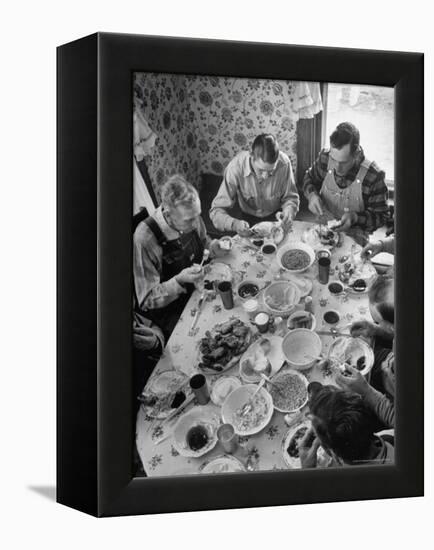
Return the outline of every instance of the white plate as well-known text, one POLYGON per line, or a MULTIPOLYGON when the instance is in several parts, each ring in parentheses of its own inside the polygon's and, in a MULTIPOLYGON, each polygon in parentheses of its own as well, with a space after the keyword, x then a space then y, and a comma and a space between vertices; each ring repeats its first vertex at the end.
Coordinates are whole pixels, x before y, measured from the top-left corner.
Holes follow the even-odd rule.
POLYGON ((339 364, 343 364, 346 359, 350 359, 353 367, 360 357, 365 357, 365 367, 359 372, 364 376, 366 376, 372 368, 374 363, 374 354, 372 348, 361 338, 337 337, 339 338, 334 339, 329 349, 328 358, 333 360, 339 364))
POLYGON ((169 370, 171 371, 166 371, 156 376, 151 380, 146 389, 146 393, 151 393, 157 396, 163 396, 178 390, 188 381, 187 377, 183 374, 173 370, 169 370))
POLYGON ((252 237, 253 240, 259 238, 272 239, 276 245, 282 241, 284 237, 284 232, 280 222, 260 222, 251 227, 251 229, 254 233, 254 237, 252 237))
POLYGON ((233 274, 230 266, 222 262, 211 262, 204 267, 204 279, 206 279, 219 282, 224 281, 228 281, 232 282, 233 278, 233 274))
POLYGON ((296 425, 291 427, 285 435, 282 441, 282 450, 283 458, 286 464, 291 468, 301 468, 301 465, 299 457, 294 457, 289 454, 287 450, 291 441, 293 437, 299 429, 304 428, 309 429, 311 425, 310 421, 306 420, 296 425))
MULTIPOLYGON (((287 450, 289 445, 292 438, 298 430, 303 427, 310 428, 311 424, 310 420, 305 420, 291 427, 285 435, 282 441, 282 446, 281 446, 283 458, 285 462, 289 468, 294 469, 301 468, 301 465, 299 457, 294 457, 288 454, 287 450)), ((333 459, 325 451, 321 445, 317 451, 317 467, 322 468, 327 468, 333 459)))
POLYGON ((179 452, 181 456, 188 457, 198 457, 202 456, 214 448, 217 442, 217 431, 219 424, 219 419, 217 415, 205 407, 197 406, 192 409, 188 412, 180 417, 175 426, 173 432, 173 442, 175 449, 179 452), (208 441, 201 449, 194 450, 189 447, 187 440, 187 436, 190 430, 197 426, 201 426, 206 429, 208 436, 208 441))
MULTIPOLYGON (((277 373, 284 363, 285 359, 282 349, 282 344, 283 338, 275 335, 263 337, 270 341, 271 349, 266 356, 271 365, 271 371, 268 373, 264 371, 267 376, 272 376, 277 373)), ((261 378, 259 372, 251 375, 244 372, 243 368, 245 361, 252 356, 260 345, 262 338, 251 345, 242 356, 239 365, 239 372, 241 377, 245 382, 252 383, 260 382, 261 378)))
POLYGON ((256 434, 265 428, 271 420, 274 410, 272 399, 267 390, 263 386, 253 400, 253 409, 250 414, 243 417, 247 421, 252 420, 249 426, 240 426, 236 414, 249 400, 257 388, 255 384, 246 384, 235 390, 227 397, 223 404, 221 411, 223 422, 232 424, 237 435, 246 436, 256 434), (263 409, 259 412, 259 406, 263 409))
POLYGON ((165 371, 157 375, 149 381, 149 385, 145 388, 142 394, 144 398, 153 399, 156 403, 150 404, 143 403, 145 413, 150 417, 162 420, 166 418, 174 409, 170 406, 175 396, 176 392, 183 391, 187 399, 191 394, 191 390, 188 384, 188 377, 183 374, 173 370, 165 371))
POLYGON ((221 406, 229 394, 236 389, 241 386, 241 381, 237 377, 233 376, 223 376, 218 378, 217 378, 212 387, 211 395, 211 399, 216 406, 221 406))
POLYGON ((229 455, 222 455, 217 457, 210 459, 202 464, 199 469, 200 473, 205 474, 227 473, 236 472, 245 472, 245 467, 239 460, 233 456, 229 455))

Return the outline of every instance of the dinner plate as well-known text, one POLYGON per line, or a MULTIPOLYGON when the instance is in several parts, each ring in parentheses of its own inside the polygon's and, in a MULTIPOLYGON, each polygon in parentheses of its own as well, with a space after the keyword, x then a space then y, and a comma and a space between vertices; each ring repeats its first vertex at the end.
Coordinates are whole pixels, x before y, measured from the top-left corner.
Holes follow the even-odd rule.
POLYGON ((221 406, 226 398, 230 393, 236 389, 241 386, 241 382, 238 377, 232 376, 222 376, 216 379, 212 387, 211 395, 211 399, 216 406, 221 406))
POLYGON ((157 375, 151 379, 146 389, 148 393, 149 392, 157 396, 163 396, 169 393, 176 391, 181 387, 188 381, 187 377, 183 374, 173 370, 165 371, 157 375))
POLYGON ((361 357, 365 357, 365 365, 363 369, 359 369, 359 372, 364 376, 366 376, 372 368, 374 364, 374 352, 367 342, 361 338, 337 337, 339 338, 334 339, 329 349, 328 358, 339 364, 343 364, 346 360, 350 360, 352 365, 355 366, 361 357))
MULTIPOLYGON (((308 420, 305 420, 293 426, 287 431, 282 440, 282 445, 281 447, 283 458, 287 466, 292 469, 296 469, 301 468, 300 458, 292 456, 288 453, 288 448, 293 437, 299 429, 304 428, 309 429, 312 423, 308 420)), ((317 451, 317 467, 322 468, 328 467, 332 461, 332 458, 326 452, 322 446, 320 446, 317 451)))
POLYGON ((241 461, 235 457, 231 455, 220 455, 220 456, 210 459, 206 461, 201 465, 199 469, 200 473, 207 474, 225 473, 238 472, 244 472, 245 468, 241 461))
MULTIPOLYGON (((295 434, 301 429, 305 429, 304 435, 311 425, 310 420, 305 420, 293 426, 288 430, 283 438, 281 447, 282 451, 283 458, 286 464, 289 468, 294 469, 301 468, 300 458, 297 456, 292 456, 293 453, 289 454, 288 448, 295 434)), ((298 450, 296 451, 298 456, 298 450)), ((300 437, 299 441, 302 439, 300 437)))
POLYGON ((339 232, 334 231, 325 225, 316 224, 311 227, 305 230, 302 235, 302 240, 308 244, 315 249, 319 247, 327 247, 334 248, 339 242, 339 232), (330 238, 321 237, 320 233, 321 229, 324 231, 327 229, 331 234, 330 238))
POLYGON ((220 282, 224 281, 228 281, 232 282, 233 278, 232 268, 229 265, 222 262, 211 262, 204 267, 204 279, 220 282))
POLYGON ((272 376, 276 374, 282 366, 285 360, 285 357, 282 350, 282 344, 283 338, 275 335, 271 335, 254 342, 244 353, 241 358, 239 364, 239 372, 241 377, 245 382, 252 383, 259 382, 262 378, 259 372, 255 372, 254 374, 249 374, 245 371, 246 361, 252 358, 255 352, 260 346, 260 342, 263 340, 269 340, 271 348, 269 352, 265 354, 271 365, 271 369, 268 373, 264 371, 267 376, 272 376))
POLYGON ((183 374, 172 370, 162 372, 151 379, 147 387, 143 390, 142 395, 143 398, 142 405, 147 416, 160 420, 164 419, 174 410, 171 406, 177 392, 182 391, 185 395, 185 399, 191 394, 191 390, 188 384, 188 378, 183 374))
POLYGON ((217 414, 202 406, 196 406, 188 412, 181 416, 174 427, 173 434, 173 445, 180 455, 186 457, 198 457, 202 456, 213 449, 217 442, 217 431, 219 424, 219 418, 217 414), (206 432, 207 442, 201 447, 197 449, 193 449, 189 446, 188 441, 191 430, 200 427, 206 432))
POLYGON ((271 222, 263 221, 265 222, 260 222, 251 227, 251 231, 255 234, 253 238, 267 238, 272 239, 275 244, 279 244, 283 240, 284 236, 284 232, 280 222, 271 222))

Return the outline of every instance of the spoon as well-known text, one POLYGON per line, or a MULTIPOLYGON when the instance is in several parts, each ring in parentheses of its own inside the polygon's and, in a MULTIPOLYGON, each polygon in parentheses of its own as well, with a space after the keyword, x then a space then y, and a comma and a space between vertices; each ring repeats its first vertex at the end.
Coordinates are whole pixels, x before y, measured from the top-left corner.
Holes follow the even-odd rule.
POLYGON ((209 258, 210 252, 208 249, 204 249, 203 253, 203 257, 201 263, 199 264, 199 268, 203 268, 202 267, 205 261, 209 258))

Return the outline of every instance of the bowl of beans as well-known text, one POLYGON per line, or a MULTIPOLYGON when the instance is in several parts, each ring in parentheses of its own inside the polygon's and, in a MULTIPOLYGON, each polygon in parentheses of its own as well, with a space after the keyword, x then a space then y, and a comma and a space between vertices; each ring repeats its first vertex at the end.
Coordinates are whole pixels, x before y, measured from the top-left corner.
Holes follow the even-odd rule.
POLYGON ((310 268, 315 260, 315 254, 313 249, 305 243, 299 242, 290 242, 280 248, 277 253, 277 258, 279 263, 282 268, 289 272, 296 273, 300 273, 305 271, 310 268))

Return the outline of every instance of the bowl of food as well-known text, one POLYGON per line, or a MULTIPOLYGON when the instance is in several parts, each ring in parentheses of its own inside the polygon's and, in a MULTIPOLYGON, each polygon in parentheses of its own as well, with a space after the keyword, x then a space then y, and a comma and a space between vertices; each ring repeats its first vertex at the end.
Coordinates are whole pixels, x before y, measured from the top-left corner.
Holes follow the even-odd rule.
POLYGON ((244 280, 238 285, 237 292, 238 296, 244 301, 256 297, 260 290, 258 282, 251 280, 244 280))
POLYGON ((308 394, 307 390, 308 382, 304 375, 294 370, 286 370, 280 372, 273 377, 268 389, 273 401, 274 408, 280 412, 285 413, 293 413, 298 411, 306 405, 308 398, 308 394))
POLYGON ((289 316, 287 322, 287 328, 290 330, 294 330, 300 328, 305 328, 314 331, 316 327, 316 319, 314 315, 310 312, 301 310, 302 311, 296 311, 289 316))
POLYGON ((329 349, 328 356, 329 361, 336 367, 338 367, 345 375, 345 366, 348 365, 358 369, 363 376, 366 376, 370 371, 374 364, 374 352, 367 342, 361 338, 337 337, 332 343, 329 349))
POLYGON ((240 360, 239 367, 239 372, 242 380, 248 383, 255 383, 260 381, 262 377, 261 375, 272 376, 281 368, 285 360, 281 348, 282 337, 271 335, 273 336, 263 337, 251 344, 240 360))
POLYGON ((300 273, 309 269, 315 260, 315 253, 311 246, 302 242, 292 242, 286 244, 279 249, 277 253, 277 258, 279 263, 282 268, 292 273, 300 273))
POLYGON ((221 411, 223 422, 232 424, 237 435, 244 436, 248 436, 258 433, 266 427, 270 421, 274 411, 272 397, 263 386, 253 398, 253 395, 257 388, 256 384, 246 384, 233 391, 226 399, 223 404, 221 411))
POLYGON ((217 431, 219 424, 219 419, 217 415, 205 407, 197 406, 192 409, 188 412, 180 417, 175 426, 173 432, 173 443, 176 450, 184 457, 198 457, 202 456, 213 449, 217 442, 217 431))
POLYGON ((299 302, 301 297, 300 291, 297 285, 290 281, 281 280, 273 283, 266 287, 263 293, 263 297, 265 306, 270 313, 278 316, 285 317, 289 316, 293 311, 295 307, 299 302))
POLYGON ((322 348, 322 343, 320 337, 314 332, 306 328, 298 328, 287 333, 283 339, 282 344, 282 349, 289 365, 293 368, 299 370, 309 369, 315 363, 321 352, 322 348))

